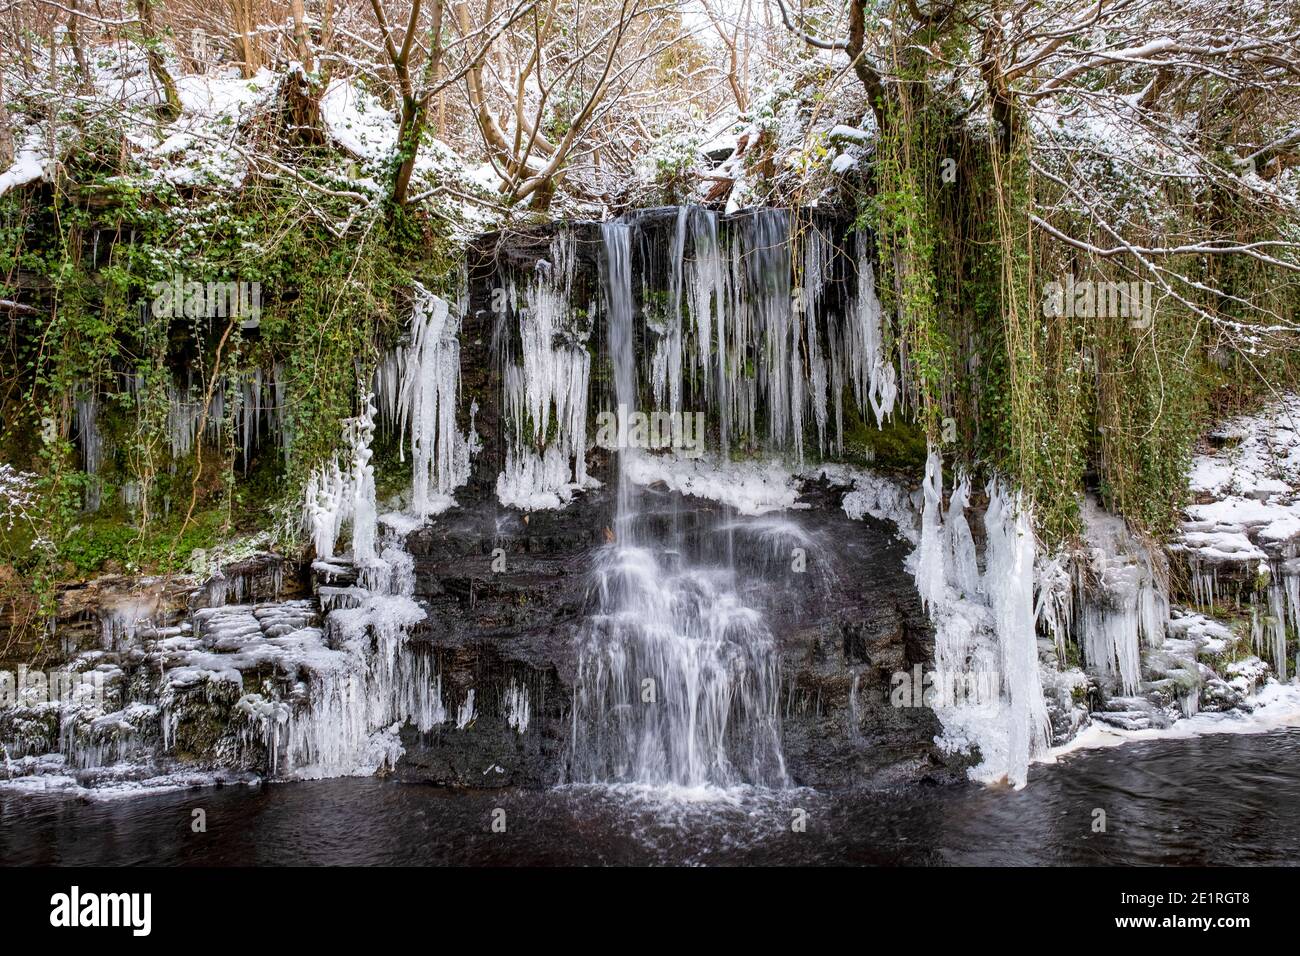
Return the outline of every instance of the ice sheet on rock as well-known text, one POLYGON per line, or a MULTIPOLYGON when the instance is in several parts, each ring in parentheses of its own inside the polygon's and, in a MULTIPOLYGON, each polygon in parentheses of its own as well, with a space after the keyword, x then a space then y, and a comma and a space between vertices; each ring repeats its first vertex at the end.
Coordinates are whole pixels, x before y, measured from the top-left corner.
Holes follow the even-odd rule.
POLYGON ((900 536, 916 547, 920 539, 920 514, 913 495, 894 480, 871 472, 837 464, 821 466, 809 473, 809 477, 826 479, 833 484, 851 488, 842 499, 842 509, 852 520, 860 520, 866 516, 893 523, 900 536))
POLYGON ((1166 739, 1185 739, 1219 733, 1262 733, 1300 725, 1300 685, 1294 682, 1284 683, 1271 680, 1250 700, 1250 710, 1237 709, 1220 712, 1201 712, 1163 728, 1148 728, 1127 730, 1095 722, 1067 744, 1053 749, 1047 759, 1053 759, 1079 750, 1111 747, 1134 741, 1166 739))
POLYGON ((622 454, 623 468, 628 480, 640 486, 651 486, 661 483, 671 491, 724 503, 746 515, 758 515, 797 507, 800 484, 796 475, 777 461, 722 462, 710 456, 702 458, 684 458, 672 454, 656 455, 629 449, 622 454))
POLYGON ((1087 666, 1121 695, 1136 694, 1141 680, 1141 647, 1159 647, 1164 641, 1166 625, 1169 619, 1168 575, 1163 556, 1132 536, 1122 519, 1106 512, 1090 496, 1082 505, 1089 586, 1082 593, 1082 612, 1077 621, 1077 634, 1087 666))

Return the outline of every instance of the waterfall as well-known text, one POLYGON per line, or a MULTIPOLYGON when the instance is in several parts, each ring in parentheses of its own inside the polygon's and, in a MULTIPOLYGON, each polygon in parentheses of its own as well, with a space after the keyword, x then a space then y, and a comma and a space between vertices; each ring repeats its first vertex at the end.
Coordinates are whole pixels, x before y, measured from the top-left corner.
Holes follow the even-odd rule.
MULTIPOLYGON (((696 559, 686 533, 675 520, 662 532, 640 489, 629 478, 628 467, 638 450, 620 449, 615 540, 599 551, 594 572, 594 609, 580 638, 579 663, 574 695, 571 779, 576 782, 625 782, 692 787, 749 784, 780 786, 787 782, 780 740, 778 697, 780 678, 775 641, 762 612, 741 595, 734 561, 717 561, 716 553, 730 554, 730 548, 713 548, 714 560, 696 559)), ((621 415, 638 409, 629 224, 623 221, 604 224, 602 271, 608 322, 608 343, 615 398, 621 415)), ((658 395, 680 396, 676 386, 657 376, 652 385, 658 395)), ((702 531, 707 539, 727 538, 730 528, 718 523, 702 531)), ((677 262, 685 231, 685 217, 677 220, 677 262)), ((678 368, 655 359, 656 376, 678 368)))
POLYGON ((501 503, 527 511, 562 507, 595 482, 584 471, 589 409, 606 399, 623 419, 637 411, 665 416, 700 414, 708 421, 710 444, 724 460, 761 451, 802 466, 807 456, 843 453, 846 395, 864 420, 881 426, 893 414, 898 388, 888 340, 890 330, 877 294, 868 233, 782 209, 754 209, 727 216, 699 206, 638 212, 600 226, 593 238, 600 272, 618 279, 601 294, 605 335, 636 346, 606 350, 613 385, 605 392, 599 353, 591 349, 596 303, 575 300, 583 278, 575 276, 580 226, 561 227, 531 268, 499 261, 492 282, 492 293, 505 292, 506 307, 498 311, 499 357, 502 363, 502 414, 506 435, 505 461, 496 486, 501 503), (618 356, 634 352, 645 360, 617 365, 618 356))
MULTIPOLYGON (((626 223, 614 221, 602 225, 603 262, 609 358, 613 372, 614 395, 619 417, 629 416, 637 410, 635 345, 630 253, 630 229, 626 223)), ((616 525, 620 533, 624 532, 623 524, 631 512, 629 500, 629 481, 620 455, 616 525)))

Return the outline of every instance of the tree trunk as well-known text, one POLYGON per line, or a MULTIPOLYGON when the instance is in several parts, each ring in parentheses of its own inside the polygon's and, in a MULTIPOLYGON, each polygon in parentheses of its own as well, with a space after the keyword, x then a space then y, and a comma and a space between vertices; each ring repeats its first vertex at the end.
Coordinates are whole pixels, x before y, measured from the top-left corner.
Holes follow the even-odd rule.
POLYGON ((15 152, 11 129, 10 120, 4 89, 4 76, 0 73, 0 168, 7 169, 14 161, 15 152))
POLYGON ((434 0, 431 9, 432 25, 430 30, 429 55, 425 65, 424 76, 419 90, 412 90, 403 96, 401 123, 399 129, 399 163, 395 174, 392 198, 395 206, 402 206, 406 204, 411 179, 426 121, 432 89, 441 67, 442 50, 441 37, 443 14, 443 0, 434 0))
POLYGON ((294 25, 294 37, 296 54, 305 71, 309 73, 314 72, 315 68, 305 16, 303 0, 290 0, 290 10, 294 25))
POLYGON ((256 39, 253 33, 253 15, 252 0, 231 0, 232 23, 239 42, 235 45, 236 55, 240 58, 241 72, 245 78, 250 78, 256 73, 260 65, 260 60, 256 39))
POLYGON ((155 30, 151 0, 134 0, 140 23, 147 59, 151 73, 162 90, 164 101, 159 108, 160 117, 168 121, 176 119, 181 114, 181 107, 174 80, 167 71, 160 47, 162 42, 155 30))

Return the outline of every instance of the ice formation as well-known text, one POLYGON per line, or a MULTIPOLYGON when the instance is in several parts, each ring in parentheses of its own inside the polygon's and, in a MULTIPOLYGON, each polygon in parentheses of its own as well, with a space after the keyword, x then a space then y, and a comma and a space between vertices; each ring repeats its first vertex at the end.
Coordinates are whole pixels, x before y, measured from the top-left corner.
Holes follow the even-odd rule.
MULTIPOLYGON (((212 443, 221 443, 228 426, 238 442, 240 467, 246 474, 252 462, 255 451, 265 446, 276 447, 287 457, 291 440, 284 366, 276 361, 267 372, 260 367, 240 371, 231 399, 225 380, 215 383, 204 415, 205 384, 191 380, 171 382, 167 388, 167 428, 172 471, 177 463, 193 452, 201 422, 204 428, 203 438, 212 443), (233 416, 227 423, 226 414, 233 416)), ((132 385, 132 391, 139 395, 139 385, 132 385)))
POLYGON ((376 389, 383 418, 397 431, 403 443, 408 430, 412 457, 412 512, 422 516, 442 511, 453 503, 451 494, 469 479, 472 455, 479 449, 474 424, 476 406, 471 407, 468 434, 460 433, 457 422, 460 386, 459 319, 451 304, 416 283, 409 346, 396 348, 381 364, 376 373, 376 389))
POLYGON ((1045 750, 1049 740, 1049 728, 1039 670, 1035 617, 1034 584, 1036 541, 1027 512, 1019 498, 999 482, 991 482, 987 490, 989 503, 985 516, 987 547, 983 590, 992 602, 997 640, 1000 652, 1005 694, 1009 698, 1008 709, 1007 777, 1014 785, 1022 787, 1027 778, 1028 762, 1045 750))
POLYGON ((1105 512, 1091 497, 1084 502, 1083 511, 1087 549, 1079 573, 1086 573, 1091 583, 1086 588, 1081 584, 1076 588, 1083 598, 1081 612, 1074 623, 1075 636, 1081 645, 1085 661, 1093 672, 1120 694, 1133 695, 1141 682, 1141 646, 1158 647, 1163 643, 1170 612, 1167 579, 1163 558, 1130 535, 1122 519, 1105 512))
POLYGON ((87 511, 95 512, 100 508, 101 486, 99 478, 104 455, 104 442, 98 424, 98 395, 93 389, 75 399, 75 408, 77 428, 77 439, 82 455, 83 466, 90 479, 86 487, 84 504, 87 511))
POLYGON ((1029 763, 1048 749, 1049 728, 1037 647, 1036 564, 1037 545, 1028 514, 1017 495, 1000 482, 991 482, 986 490, 989 502, 984 518, 986 545, 982 572, 965 512, 969 504, 969 481, 961 476, 945 511, 942 492, 942 460, 937 450, 930 448, 921 492, 919 529, 909 531, 915 522, 899 490, 881 486, 882 479, 859 481, 845 499, 844 509, 854 518, 866 514, 891 518, 917 545, 908 562, 935 629, 935 671, 938 684, 946 689, 934 706, 945 730, 939 744, 959 752, 978 747, 982 762, 970 772, 978 780, 1006 779, 1015 787, 1025 786, 1029 763))
POLYGON ((1208 609, 1220 602, 1245 605, 1252 622, 1252 637, 1256 650, 1267 657, 1280 681, 1300 671, 1300 648, 1293 658, 1289 650, 1300 638, 1300 396, 1292 394, 1281 398, 1258 414, 1231 420, 1214 433, 1220 450, 1194 458, 1189 483, 1198 503, 1189 506, 1180 538, 1173 550, 1186 561, 1196 605, 1208 609))
POLYGON ((502 503, 526 510, 557 508, 571 500, 574 493, 597 484, 586 473, 588 398, 592 358, 587 346, 591 323, 579 317, 571 300, 574 261, 573 236, 562 230, 550 244, 550 261, 538 262, 534 275, 525 287, 524 306, 518 314, 520 340, 517 352, 508 353, 504 359, 502 411, 510 429, 504 469, 498 479, 498 496, 502 503))
POLYGON ((359 564, 373 559, 376 528, 376 508, 373 469, 370 463, 375 411, 373 395, 367 391, 362 396, 363 411, 360 415, 343 421, 343 434, 345 450, 310 473, 305 493, 304 520, 311 534, 316 557, 326 560, 334 556, 337 541, 345 526, 351 524, 354 556, 359 564))
POLYGON ((841 252, 832 227, 815 221, 796 223, 786 210, 756 209, 725 218, 703 207, 683 206, 671 212, 636 213, 602 224, 598 258, 604 294, 600 303, 608 336, 624 336, 646 360, 630 371, 611 368, 612 387, 604 393, 596 384, 590 340, 595 303, 575 300, 573 231, 561 229, 530 275, 518 276, 502 265, 495 280, 510 304, 523 292, 523 303, 508 314, 519 333, 501 335, 503 410, 507 428, 506 464, 497 484, 501 502, 524 509, 561 507, 592 480, 586 475, 587 423, 594 407, 668 414, 703 413, 719 458, 726 463, 735 449, 766 450, 802 464, 811 448, 820 456, 843 451, 846 394, 869 420, 881 423, 892 414, 898 388, 886 341, 887 327, 876 290, 869 238, 855 233, 850 253, 841 252))
POLYGON ((503 694, 502 701, 502 711, 505 715, 507 725, 521 734, 525 733, 528 729, 531 717, 531 705, 527 688, 512 680, 503 694))

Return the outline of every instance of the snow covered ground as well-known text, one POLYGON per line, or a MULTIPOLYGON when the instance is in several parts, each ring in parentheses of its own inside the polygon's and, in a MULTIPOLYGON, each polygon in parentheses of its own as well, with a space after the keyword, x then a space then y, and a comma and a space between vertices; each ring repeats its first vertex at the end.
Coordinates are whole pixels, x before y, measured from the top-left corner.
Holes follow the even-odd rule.
POLYGON ((1184 524, 1180 545, 1198 559, 1210 565, 1295 556, 1286 549, 1300 538, 1300 395, 1289 395, 1274 402, 1259 413, 1233 420, 1215 431, 1211 437, 1224 445, 1216 451, 1195 457, 1191 471, 1190 489, 1199 502, 1187 508, 1188 519, 1184 524))

